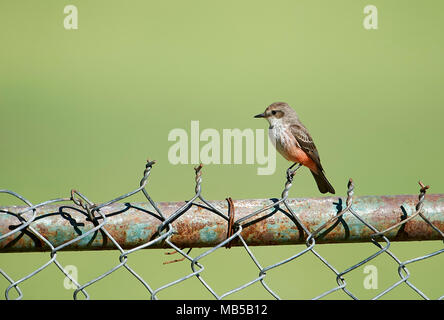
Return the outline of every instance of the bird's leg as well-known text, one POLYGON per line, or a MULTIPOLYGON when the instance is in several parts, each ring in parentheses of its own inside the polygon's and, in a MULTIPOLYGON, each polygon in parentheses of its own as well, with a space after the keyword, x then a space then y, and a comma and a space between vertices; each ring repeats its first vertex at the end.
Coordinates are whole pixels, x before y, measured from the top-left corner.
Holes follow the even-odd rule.
POLYGON ((290 180, 291 178, 294 174, 302 165, 302 164, 295 162, 294 164, 290 166, 287 170, 287 180, 290 180), (297 166, 293 171, 292 169, 296 164, 297 166))

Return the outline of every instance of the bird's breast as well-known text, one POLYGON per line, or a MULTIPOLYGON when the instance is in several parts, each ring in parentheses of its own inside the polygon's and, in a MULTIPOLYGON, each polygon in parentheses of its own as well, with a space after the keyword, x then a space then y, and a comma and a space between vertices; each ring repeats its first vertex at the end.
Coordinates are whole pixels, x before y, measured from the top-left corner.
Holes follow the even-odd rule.
POLYGON ((296 140, 289 129, 284 126, 280 125, 273 125, 269 130, 269 136, 272 142, 275 146, 277 151, 282 155, 288 160, 292 157, 290 156, 291 150, 298 146, 296 140))
POLYGON ((316 172, 316 165, 306 152, 302 150, 299 144, 289 128, 284 126, 274 125, 269 130, 269 134, 270 138, 275 146, 277 151, 286 159, 289 161, 296 162, 300 163, 308 167, 312 170, 316 172))

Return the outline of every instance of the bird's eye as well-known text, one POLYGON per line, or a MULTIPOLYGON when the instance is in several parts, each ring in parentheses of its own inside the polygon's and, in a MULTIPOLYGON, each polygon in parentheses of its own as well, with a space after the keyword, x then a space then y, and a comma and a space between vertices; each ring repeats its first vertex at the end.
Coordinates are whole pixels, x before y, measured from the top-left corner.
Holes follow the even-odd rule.
POLYGON ((277 112, 274 110, 272 111, 272 115, 276 115, 277 112))

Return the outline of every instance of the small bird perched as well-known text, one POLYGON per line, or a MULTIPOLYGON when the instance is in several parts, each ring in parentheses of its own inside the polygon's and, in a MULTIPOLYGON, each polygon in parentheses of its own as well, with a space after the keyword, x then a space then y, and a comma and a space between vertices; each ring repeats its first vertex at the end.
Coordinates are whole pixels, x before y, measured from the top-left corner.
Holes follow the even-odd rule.
POLYGON ((335 193, 334 189, 325 176, 318 152, 313 140, 305 126, 301 123, 295 111, 285 102, 275 102, 266 108, 264 112, 255 116, 255 118, 263 118, 267 119, 270 125, 269 130, 270 139, 275 142, 275 146, 278 152, 286 159, 295 163, 289 169, 293 168, 297 163, 309 168, 314 178, 321 193, 335 193))

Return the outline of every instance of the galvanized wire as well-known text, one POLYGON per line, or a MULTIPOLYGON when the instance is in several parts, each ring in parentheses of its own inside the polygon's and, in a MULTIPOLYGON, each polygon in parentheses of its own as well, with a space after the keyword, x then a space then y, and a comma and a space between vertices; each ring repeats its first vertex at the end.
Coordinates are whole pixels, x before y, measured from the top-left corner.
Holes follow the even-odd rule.
MULTIPOLYGON (((231 198, 227 199, 232 212, 225 213, 222 208, 218 208, 205 199, 202 194, 202 165, 195 167, 195 182, 194 195, 172 214, 166 217, 147 192, 146 186, 155 161, 148 160, 139 185, 136 189, 101 204, 95 204, 79 191, 71 190, 70 197, 53 199, 35 205, 21 195, 9 190, 0 190, 0 192, 10 195, 25 203, 27 208, 18 213, 0 208, 0 214, 13 215, 21 224, 8 233, 0 235, 0 241, 14 234, 18 237, 31 234, 45 243, 50 249, 50 259, 32 272, 15 280, 0 268, 0 274, 10 283, 4 292, 6 299, 10 299, 10 292, 13 288, 17 295, 16 299, 24 298, 25 294, 19 285, 33 277, 53 263, 76 287, 73 294, 73 299, 79 299, 80 292, 86 300, 91 298, 86 289, 119 269, 124 268, 147 290, 149 299, 157 299, 158 293, 191 278, 197 278, 203 287, 216 299, 222 299, 259 282, 272 298, 280 299, 280 295, 267 284, 267 272, 297 259, 306 254, 312 254, 324 265, 328 268, 336 280, 337 285, 312 299, 321 299, 337 291, 342 291, 351 299, 359 299, 347 286, 346 277, 350 272, 366 264, 381 255, 388 255, 397 265, 399 280, 378 293, 373 299, 378 299, 402 284, 406 285, 422 299, 430 298, 410 281, 411 274, 407 268, 408 265, 436 256, 444 252, 444 248, 409 260, 401 261, 390 249, 391 242, 385 234, 419 216, 444 240, 444 233, 423 214, 423 205, 428 187, 420 183, 419 197, 413 214, 384 230, 378 230, 359 215, 353 207, 354 182, 350 179, 348 183, 345 207, 315 230, 309 230, 293 211, 288 203, 288 195, 296 172, 301 166, 287 170, 285 184, 280 199, 270 200, 269 204, 239 219, 235 219, 235 210, 231 198), (267 219, 280 211, 303 232, 305 237, 305 248, 278 262, 264 267, 255 256, 242 235, 243 230, 263 219, 267 219), (141 192, 156 211, 148 213, 160 221, 157 232, 149 241, 128 250, 123 249, 107 230, 107 216, 102 213, 102 209, 141 192), (378 251, 341 271, 336 268, 324 257, 316 251, 316 240, 343 222, 343 217, 346 213, 352 215, 373 232, 370 241, 378 251), (78 283, 62 266, 57 259, 57 253, 67 247, 97 232, 111 241, 118 252, 118 264, 97 277, 82 284, 78 283), (194 205, 197 205, 227 221, 227 238, 216 245, 194 257, 190 255, 192 249, 186 250, 175 245, 170 238, 178 232, 171 225, 194 205), (220 293, 204 279, 205 267, 201 260, 224 247, 229 248, 233 240, 238 241, 259 272, 243 284, 225 292, 220 293), (84 209, 88 220, 94 224, 93 228, 56 247, 31 225, 37 217, 36 209, 51 203, 61 202, 71 202, 84 209), (191 269, 188 274, 173 281, 164 284, 157 288, 152 288, 147 281, 133 270, 128 263, 130 255, 162 241, 182 257, 176 261, 187 260, 191 269), (31 217, 26 219, 24 213, 33 211, 31 217)), ((438 299, 444 299, 443 295, 438 299)))

